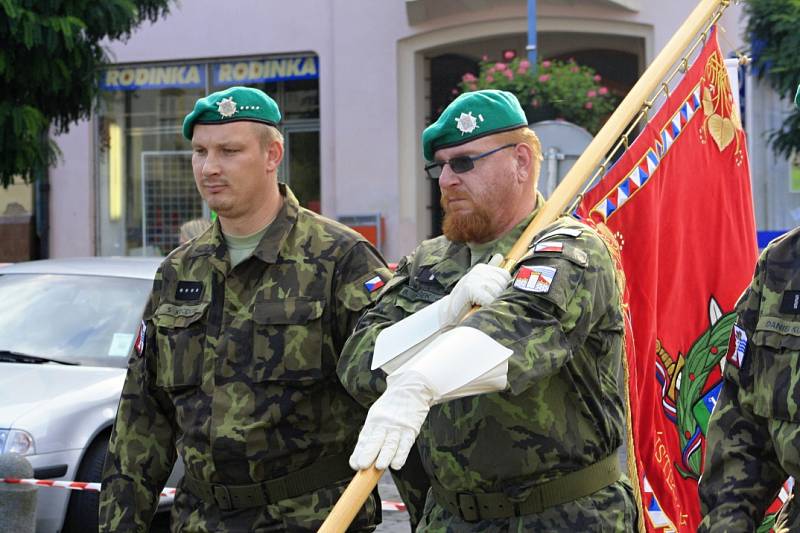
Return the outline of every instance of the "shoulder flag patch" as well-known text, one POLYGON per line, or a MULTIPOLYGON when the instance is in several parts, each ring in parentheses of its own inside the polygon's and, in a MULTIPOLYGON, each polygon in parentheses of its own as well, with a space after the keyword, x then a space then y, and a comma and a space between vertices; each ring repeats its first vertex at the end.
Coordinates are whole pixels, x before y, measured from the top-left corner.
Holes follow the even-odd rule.
POLYGON ((142 320, 137 333, 134 344, 134 348, 138 356, 142 357, 145 349, 146 335, 146 324, 144 320, 142 320))
POLYGON ((539 293, 548 293, 557 270, 553 267, 535 265, 537 266, 523 266, 518 270, 513 284, 515 288, 528 292, 539 293))
POLYGON ((563 252, 564 243, 556 241, 544 241, 536 244, 534 248, 534 253, 541 252, 554 252, 559 253, 563 252))
POLYGON ((748 339, 744 330, 737 325, 734 325, 730 336, 728 348, 726 356, 726 361, 739 369, 743 365, 746 353, 748 339))
POLYGON ((379 289, 384 286, 385 282, 381 278, 381 277, 377 275, 365 282, 364 285, 368 292, 371 293, 379 289))
POLYGON ((568 237, 575 238, 579 237, 582 233, 582 229, 572 228, 558 228, 546 234, 540 238, 537 242, 541 242, 556 236, 563 236, 568 237))

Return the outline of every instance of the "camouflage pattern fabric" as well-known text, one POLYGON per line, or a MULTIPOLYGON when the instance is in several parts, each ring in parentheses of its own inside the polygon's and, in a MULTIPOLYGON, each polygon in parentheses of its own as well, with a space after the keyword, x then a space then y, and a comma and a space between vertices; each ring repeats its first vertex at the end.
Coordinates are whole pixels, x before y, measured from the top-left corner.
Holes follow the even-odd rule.
MULTIPOLYGON (((248 484, 276 478, 315 463, 320 458, 351 452, 366 413, 342 388, 335 371, 341 349, 362 311, 379 293, 369 291, 364 283, 378 276, 385 281, 392 275, 375 249, 352 230, 300 207, 289 189, 281 185, 284 205, 250 258, 231 269, 219 222, 199 237, 175 250, 160 266, 144 317, 146 338, 143 353, 132 354, 106 461, 100 505, 101 532, 147 531, 157 500, 178 453, 191 476, 202 481, 231 485, 248 484)), ((258 531, 317 530, 349 479, 338 484, 303 496, 257 508, 223 511, 213 502, 202 501, 179 488, 172 514, 172 531, 258 531)), ((380 507, 373 495, 354 523, 352 529, 370 531, 380 520, 380 507)))
MULTIPOLYGON (((726 359, 723 387, 709 422, 706 448, 705 467, 699 486, 704 518, 698 532, 755 531, 787 476, 800 477, 800 339, 800 227, 772 242, 761 254, 752 283, 735 307, 737 319, 726 359), (738 350, 736 340, 737 328, 740 335, 738 350)), ((800 531, 800 516, 796 483, 793 498, 788 507, 788 531, 800 531)))
MULTIPOLYGON (((623 444, 625 418, 619 379, 623 337, 623 319, 612 260, 603 242, 592 229, 565 217, 538 235, 548 246, 533 247, 515 268, 516 281, 490 306, 482 308, 463 323, 483 331, 514 351, 509 363, 509 388, 504 392, 473 396, 433 406, 418 438, 422 461, 428 474, 449 491, 503 492, 513 499, 525 500, 530 488, 588 466, 612 454, 623 444), (549 290, 538 292, 517 288, 527 271, 554 272, 549 290)), ((424 242, 400 263, 393 279, 385 286, 376 305, 364 315, 345 347, 337 369, 344 384, 359 401, 368 406, 385 390, 385 373, 369 370, 375 339, 381 330, 443 297, 470 268, 470 252, 467 246, 441 237, 424 242)), ((468 523, 454 517, 429 497, 420 531, 634 531, 637 516, 629 483, 624 479, 588 497, 519 518, 468 523)), ((536 211, 486 252, 485 262, 495 252, 507 253, 536 211)))

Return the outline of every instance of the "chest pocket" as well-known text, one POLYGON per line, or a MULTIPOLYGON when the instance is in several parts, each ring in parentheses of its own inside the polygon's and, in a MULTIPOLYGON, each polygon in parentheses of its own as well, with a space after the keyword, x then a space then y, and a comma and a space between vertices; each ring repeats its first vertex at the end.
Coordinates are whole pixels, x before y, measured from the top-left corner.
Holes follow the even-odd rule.
POLYGON ((438 286, 434 291, 427 287, 416 287, 409 285, 405 285, 399 292, 396 299, 396 305, 408 314, 412 314, 437 301, 446 295, 444 292, 440 292, 438 286))
POLYGON ((170 303, 161 303, 152 317, 157 329, 156 341, 157 345, 156 378, 156 385, 166 389, 173 389, 200 385, 201 379, 203 356, 206 332, 203 318, 207 312, 208 302, 189 305, 182 305, 170 303))
POLYGON ((753 369, 753 412, 757 415, 768 418, 793 422, 800 422, 800 321, 789 321, 767 317, 761 317, 751 340, 751 349, 747 356, 752 359, 749 363, 753 369), (785 330, 778 333, 777 329, 785 330))
POLYGON ((253 363, 251 375, 255 382, 270 381, 309 382, 320 380, 325 374, 322 363, 323 334, 322 329, 322 316, 324 308, 324 301, 301 297, 277 300, 258 301, 254 304, 253 319, 253 363))

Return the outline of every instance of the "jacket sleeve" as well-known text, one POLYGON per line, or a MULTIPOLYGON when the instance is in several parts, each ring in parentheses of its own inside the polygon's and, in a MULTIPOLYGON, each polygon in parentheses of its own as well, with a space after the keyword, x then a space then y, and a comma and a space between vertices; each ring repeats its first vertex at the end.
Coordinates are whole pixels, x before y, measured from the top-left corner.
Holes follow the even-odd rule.
POLYGON ((174 416, 170 403, 160 390, 154 386, 154 374, 157 348, 156 339, 156 327, 152 318, 158 305, 161 288, 161 270, 156 276, 150 300, 145 311, 140 332, 144 341, 142 346, 138 335, 132 352, 104 467, 99 513, 99 531, 108 533, 147 532, 156 508, 160 493, 170 473, 176 458, 174 416))
MULTIPOLYGON (((355 326, 355 330, 346 343, 342 351, 337 370, 341 381, 350 394, 365 407, 369 407, 374 400, 386 389, 385 374, 381 369, 370 371, 375 340, 382 329, 407 316, 408 312, 397 305, 397 293, 408 279, 408 258, 399 263, 394 276, 384 284, 380 291, 376 290, 373 298, 378 302, 363 315, 355 326)), ((391 471, 392 477, 410 516, 412 532, 423 516, 424 507, 430 483, 425 472, 415 444, 404 467, 398 471, 391 471)), ((373 304, 369 301, 364 307, 373 304)))
MULTIPOLYGON (((736 306, 737 326, 748 338, 740 368, 730 361, 730 353, 726 354, 723 387, 709 422, 705 456, 705 467, 699 483, 699 490, 703 519, 698 531, 703 532, 720 531, 755 531, 768 507, 776 496, 781 485, 787 476, 779 466, 767 425, 768 420, 758 416, 752 411, 753 385, 753 359, 759 356, 750 343, 758 321, 765 270, 766 251, 757 267, 753 281, 736 306)), ((735 329, 728 350, 736 349, 733 341, 735 329)))
POLYGON ((333 290, 334 294, 335 318, 334 334, 337 352, 341 353, 344 343, 353 331, 363 312, 376 301, 381 289, 392 276, 391 272, 378 251, 365 241, 359 241, 347 252, 337 264, 337 269, 333 290))
POLYGON ((393 276, 377 294, 375 305, 364 314, 355 326, 355 330, 344 345, 337 368, 337 372, 343 385, 356 400, 365 407, 369 407, 384 392, 386 373, 379 369, 374 371, 370 370, 375 341, 381 330, 403 319, 410 313, 397 305, 397 295, 401 288, 408 282, 409 261, 405 259, 399 263, 393 276))

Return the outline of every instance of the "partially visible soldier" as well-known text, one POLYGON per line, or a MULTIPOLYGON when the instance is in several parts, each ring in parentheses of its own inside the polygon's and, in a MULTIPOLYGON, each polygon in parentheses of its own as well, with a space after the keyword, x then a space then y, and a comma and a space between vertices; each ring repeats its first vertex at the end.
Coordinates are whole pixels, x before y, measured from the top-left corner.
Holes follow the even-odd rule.
MULTIPOLYGON (((192 142, 194 175, 199 193, 219 216, 211 229, 172 252, 160 266, 132 355, 106 460, 100 506, 101 532, 147 532, 161 492, 178 453, 187 471, 178 488, 171 517, 172 532, 316 531, 352 477, 347 459, 366 411, 342 388, 335 371, 341 348, 365 306, 371 303, 391 274, 377 251, 354 231, 302 208, 288 187, 277 182, 277 171, 283 155, 283 139, 277 127, 281 117, 275 101, 257 89, 234 87, 200 99, 183 123, 183 135, 192 142)), ((373 494, 354 520, 353 530, 371 531, 380 520, 380 503, 373 494)))
MULTIPOLYGON (((764 250, 756 266, 753 281, 736 304, 737 319, 732 331, 726 357, 723 386, 708 425, 704 470, 699 483, 703 517, 698 532, 755 531, 762 521, 767 509, 777 496, 784 481, 790 476, 800 480, 800 227, 772 241, 764 250)), ((793 497, 784 513, 787 531, 800 531, 800 505, 798 501, 798 483, 794 484, 793 497)), ((794 102, 800 109, 800 86, 794 102)))
POLYGON ((516 98, 508 92, 485 90, 460 95, 421 136, 428 175, 439 182, 445 214, 444 236, 424 242, 399 263, 395 277, 384 287, 375 306, 361 320, 344 349, 337 369, 347 389, 366 406, 373 403, 350 462, 354 469, 401 467, 415 436, 432 486, 418 531, 500 532, 515 531, 578 531, 631 532, 638 520, 631 487, 619 468, 617 451, 624 441, 625 415, 619 380, 623 339, 623 318, 615 270, 609 250, 594 230, 566 216, 538 234, 527 255, 513 268, 514 282, 506 271, 485 263, 493 254, 507 252, 545 202, 536 189, 542 150, 516 98), (473 303, 484 307, 425 346, 407 364, 390 373, 370 367, 383 365, 383 337, 420 311, 446 328, 455 325, 473 303), (503 364, 489 362, 485 348, 494 344, 511 357, 503 364))

